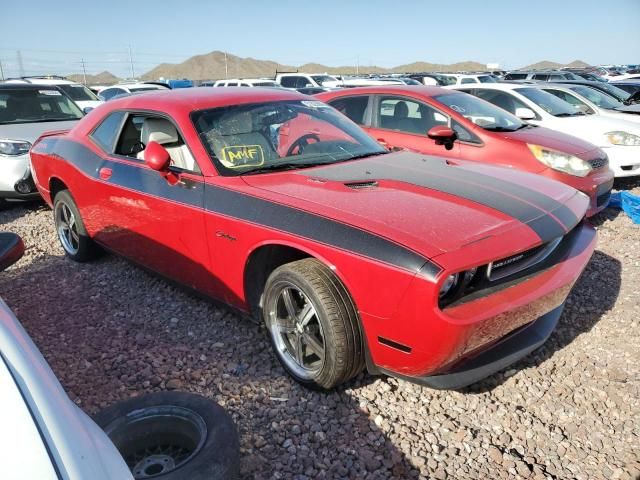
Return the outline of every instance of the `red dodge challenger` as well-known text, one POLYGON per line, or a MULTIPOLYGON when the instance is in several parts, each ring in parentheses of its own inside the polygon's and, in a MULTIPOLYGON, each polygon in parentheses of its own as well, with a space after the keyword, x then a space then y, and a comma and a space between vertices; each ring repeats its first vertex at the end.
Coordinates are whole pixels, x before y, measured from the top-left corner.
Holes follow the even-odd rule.
POLYGON ((596 231, 583 220, 589 201, 583 193, 540 176, 481 164, 406 152, 388 153, 353 122, 317 99, 285 90, 225 88, 159 92, 118 99, 96 108, 68 132, 55 132, 42 136, 32 147, 32 164, 38 189, 53 209, 56 229, 65 252, 73 260, 88 261, 102 246, 162 275, 244 311, 266 324, 276 355, 288 373, 303 384, 328 389, 348 380, 365 368, 372 373, 386 373, 438 388, 461 388, 506 367, 545 342, 557 323, 567 295, 593 253, 596 231))

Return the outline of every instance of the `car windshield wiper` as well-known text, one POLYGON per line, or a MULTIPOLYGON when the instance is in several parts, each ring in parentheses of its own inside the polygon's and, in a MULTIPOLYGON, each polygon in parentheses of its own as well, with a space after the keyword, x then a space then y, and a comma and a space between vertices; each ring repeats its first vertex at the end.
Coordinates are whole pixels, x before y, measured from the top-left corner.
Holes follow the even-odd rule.
POLYGON ((365 158, 370 157, 387 154, 392 153, 384 149, 384 151, 374 152, 370 152, 354 155, 352 153, 350 157, 343 160, 349 160, 365 158))
POLYGON ((307 168, 315 166, 321 165, 326 162, 283 162, 267 165, 263 165, 244 171, 241 175, 248 175, 266 172, 269 171, 285 170, 289 170, 307 168))
POLYGON ((486 130, 494 132, 512 132, 522 127, 514 128, 508 128, 500 126, 495 126, 491 127, 485 126, 486 127, 481 127, 486 130))
POLYGON ((556 117, 564 117, 581 116, 586 115, 582 112, 578 112, 572 113, 565 112, 561 113, 555 114, 556 117))

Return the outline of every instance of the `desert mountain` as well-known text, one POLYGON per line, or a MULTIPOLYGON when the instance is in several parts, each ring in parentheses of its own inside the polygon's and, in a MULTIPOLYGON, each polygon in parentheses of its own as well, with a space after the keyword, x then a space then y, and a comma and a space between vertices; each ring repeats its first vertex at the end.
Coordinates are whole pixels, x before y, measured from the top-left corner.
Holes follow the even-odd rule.
POLYGON ((226 72, 225 68, 225 53, 218 51, 192 57, 181 63, 177 64, 163 63, 143 75, 142 78, 148 80, 156 80, 160 78, 187 78, 197 80, 244 77, 273 77, 277 71, 297 71, 313 73, 335 73, 352 74, 358 72, 362 74, 374 73, 408 72, 431 71, 445 71, 449 72, 479 70, 486 68, 485 64, 472 61, 461 62, 448 65, 419 62, 388 68, 376 66, 363 66, 357 67, 353 65, 332 67, 316 63, 309 63, 298 66, 283 65, 277 62, 238 57, 230 54, 226 54, 226 72))
POLYGON ((564 64, 548 61, 544 61, 538 62, 528 66, 520 68, 520 70, 553 70, 565 67, 576 68, 582 68, 589 67, 590 65, 580 60, 575 60, 568 64, 564 64))
MULTIPOLYGON (((104 71, 95 75, 86 75, 86 81, 88 85, 111 85, 116 83, 120 80, 116 76, 107 71, 104 71)), ((83 83, 84 81, 84 77, 82 73, 78 74, 72 74, 67 76, 68 79, 76 82, 83 83)))

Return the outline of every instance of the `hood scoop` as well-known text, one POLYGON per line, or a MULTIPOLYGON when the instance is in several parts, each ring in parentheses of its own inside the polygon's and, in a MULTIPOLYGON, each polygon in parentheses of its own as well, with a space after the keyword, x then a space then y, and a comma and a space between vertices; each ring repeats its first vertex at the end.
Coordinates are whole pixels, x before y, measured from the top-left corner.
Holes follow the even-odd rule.
POLYGON ((361 181, 345 182, 344 185, 349 188, 356 190, 366 189, 370 188, 374 188, 378 186, 378 182, 374 180, 370 180, 372 181, 361 181))

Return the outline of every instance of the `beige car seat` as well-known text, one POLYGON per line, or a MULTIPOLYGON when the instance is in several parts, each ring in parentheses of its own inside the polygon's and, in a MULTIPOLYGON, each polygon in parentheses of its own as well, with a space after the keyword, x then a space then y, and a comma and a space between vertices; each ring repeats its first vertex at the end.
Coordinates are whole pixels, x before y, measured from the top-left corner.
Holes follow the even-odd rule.
MULTIPOLYGON (((146 118, 143 122, 141 133, 141 142, 145 145, 152 141, 154 141, 165 147, 171 158, 171 165, 183 169, 191 171, 197 170, 195 161, 189 150, 180 137, 175 127, 169 120, 162 118, 146 118)), ((137 154, 137 158, 144 159, 144 149, 137 154)))

